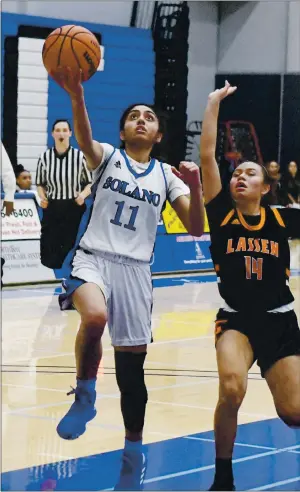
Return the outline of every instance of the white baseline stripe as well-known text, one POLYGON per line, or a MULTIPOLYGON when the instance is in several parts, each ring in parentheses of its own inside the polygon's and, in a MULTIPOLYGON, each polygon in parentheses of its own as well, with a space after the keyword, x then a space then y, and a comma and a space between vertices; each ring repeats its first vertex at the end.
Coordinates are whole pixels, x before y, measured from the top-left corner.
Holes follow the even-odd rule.
MULTIPOLYGON (((215 465, 210 465, 183 471, 166 475, 159 476, 149 479, 145 480, 145 483, 151 483, 160 481, 164 480, 168 480, 168 479, 192 474, 197 473, 215 468, 215 465)), ((232 463, 237 463, 261 458, 272 455, 278 454, 292 450, 300 448, 300 444, 295 446, 293 446, 280 449, 257 454, 238 459, 233 460, 232 463)), ((261 488, 253 490, 262 490, 261 488)))
POLYGON ((277 482, 269 484, 255 488, 249 490, 256 491, 267 490, 274 487, 291 483, 296 482, 299 480, 300 480, 300 476, 296 477, 282 481, 277 482))
MULTIPOLYGON (((242 443, 236 442, 234 444, 235 446, 239 446, 253 448, 271 450, 276 450, 277 448, 265 446, 255 445, 242 443)), ((184 436, 183 439, 197 440, 201 441, 214 443, 215 441, 214 439, 202 438, 190 436, 184 436)), ((289 451, 292 452, 298 452, 296 451, 289 451)))

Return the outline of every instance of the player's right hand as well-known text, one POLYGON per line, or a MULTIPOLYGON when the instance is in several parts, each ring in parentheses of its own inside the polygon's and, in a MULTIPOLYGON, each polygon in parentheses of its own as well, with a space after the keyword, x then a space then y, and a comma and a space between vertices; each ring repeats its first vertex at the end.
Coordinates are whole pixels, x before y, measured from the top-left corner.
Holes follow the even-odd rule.
POLYGON ((231 86, 229 82, 226 79, 225 84, 223 88, 215 90, 214 92, 210 93, 208 98, 210 102, 215 102, 219 103, 220 102, 228 96, 232 94, 237 90, 237 86, 231 86))
POLYGON ((68 92, 70 96, 75 96, 83 94, 83 88, 81 83, 82 81, 82 71, 80 70, 73 71, 70 67, 58 67, 58 69, 54 71, 50 74, 53 78, 62 88, 68 92))

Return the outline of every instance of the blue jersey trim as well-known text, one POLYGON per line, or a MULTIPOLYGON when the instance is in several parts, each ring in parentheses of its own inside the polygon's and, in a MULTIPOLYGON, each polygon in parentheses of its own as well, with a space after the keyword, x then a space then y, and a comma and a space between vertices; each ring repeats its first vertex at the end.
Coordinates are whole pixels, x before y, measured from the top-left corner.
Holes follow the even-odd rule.
POLYGON ((143 177, 147 175, 153 170, 155 164, 155 160, 156 159, 152 158, 146 170, 142 173, 138 173, 134 170, 130 164, 129 160, 125 151, 123 150, 125 149, 120 149, 120 151, 125 160, 126 164, 128 169, 135 178, 138 178, 143 177))
POLYGON ((161 160, 160 165, 164 179, 166 190, 166 198, 168 198, 168 188, 167 181, 165 173, 163 166, 163 164, 161 160))
POLYGON ((72 295, 77 288, 86 283, 85 280, 74 277, 73 278, 71 274, 67 279, 63 280, 62 285, 66 292, 59 295, 58 300, 60 307, 62 311, 69 310, 73 308, 72 295))
POLYGON ((102 164, 100 172, 98 177, 94 184, 91 187, 91 194, 85 199, 86 209, 81 219, 76 238, 75 244, 71 251, 68 254, 65 260, 66 265, 70 264, 70 268, 71 268, 74 256, 81 240, 88 227, 91 217, 96 194, 99 183, 116 149, 114 147, 113 151, 104 163, 102 164))

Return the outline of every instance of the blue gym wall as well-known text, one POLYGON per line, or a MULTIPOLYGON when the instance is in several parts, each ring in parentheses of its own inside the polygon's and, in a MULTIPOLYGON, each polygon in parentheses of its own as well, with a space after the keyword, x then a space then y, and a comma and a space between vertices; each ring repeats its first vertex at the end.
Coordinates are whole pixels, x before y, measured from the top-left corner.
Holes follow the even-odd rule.
MULTIPOLYGON (((103 72, 98 72, 84 85, 86 102, 95 139, 115 145, 119 145, 119 129, 118 124, 121 113, 130 104, 142 101, 154 103, 154 84, 155 62, 151 31, 131 28, 108 26, 84 23, 83 26, 95 32, 100 32, 102 36, 102 44, 105 50, 105 67, 103 72)), ((51 79, 49 83, 49 107, 48 118, 50 123, 63 115, 71 119, 71 107, 68 95, 51 79)))
MULTIPOLYGON (((102 44, 105 50, 105 64, 104 71, 97 72, 90 81, 84 84, 86 101, 95 139, 115 145, 119 144, 119 137, 118 124, 120 115, 125 108, 132 103, 142 101, 153 103, 154 99, 154 86, 155 60, 151 30, 95 24, 84 22, 79 24, 94 32, 102 34, 102 44)), ((14 14, 3 12, 2 17, 2 30, 1 34, 2 56, 2 103, 3 101, 4 59, 4 44, 6 36, 17 36, 19 25, 25 25, 52 28, 56 28, 63 25, 74 24, 74 20, 49 18, 14 14)), ((52 145, 53 141, 51 137, 51 125, 56 118, 72 118, 71 107, 69 97, 49 76, 48 113, 48 145, 52 145)), ((72 138, 72 144, 76 146, 76 142, 72 138)), ((2 115, 2 125, 5 124, 2 115)))

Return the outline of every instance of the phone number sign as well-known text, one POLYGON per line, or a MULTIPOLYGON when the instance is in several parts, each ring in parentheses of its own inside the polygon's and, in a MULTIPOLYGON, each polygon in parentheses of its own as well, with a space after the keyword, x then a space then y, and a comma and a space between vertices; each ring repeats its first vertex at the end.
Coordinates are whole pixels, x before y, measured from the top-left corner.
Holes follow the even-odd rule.
POLYGON ((40 220, 37 211, 36 205, 33 199, 16 199, 14 203, 14 211, 10 216, 6 216, 3 207, 3 201, 1 204, 1 217, 2 229, 1 233, 2 237, 2 241, 33 239, 40 239, 41 227, 40 220))

